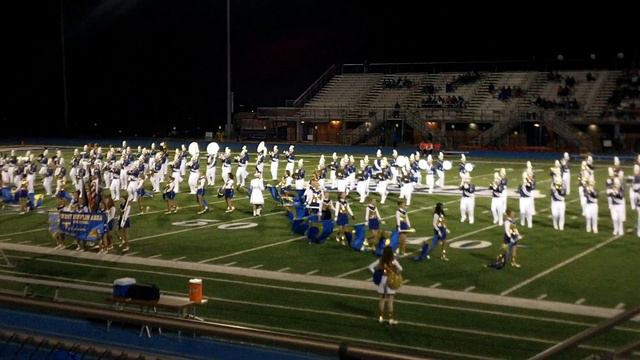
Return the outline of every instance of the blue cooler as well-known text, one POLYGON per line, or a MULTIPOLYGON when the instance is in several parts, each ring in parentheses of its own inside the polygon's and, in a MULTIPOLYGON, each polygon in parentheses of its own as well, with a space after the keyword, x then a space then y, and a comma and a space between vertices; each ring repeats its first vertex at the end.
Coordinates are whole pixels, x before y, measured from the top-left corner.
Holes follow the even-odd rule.
POLYGON ((135 284, 136 284, 136 280, 133 278, 122 278, 114 280, 113 285, 113 297, 120 297, 125 298, 129 297, 128 293, 130 288, 135 284))

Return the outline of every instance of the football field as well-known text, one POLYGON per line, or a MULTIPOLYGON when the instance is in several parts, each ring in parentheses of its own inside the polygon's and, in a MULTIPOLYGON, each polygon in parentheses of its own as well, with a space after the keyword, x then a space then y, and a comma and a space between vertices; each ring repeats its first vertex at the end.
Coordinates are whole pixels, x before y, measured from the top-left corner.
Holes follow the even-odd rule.
MULTIPOLYGON (((356 251, 335 241, 334 235, 322 244, 309 243, 306 237, 292 232, 286 209, 273 201, 265 190, 265 207, 261 217, 253 217, 246 190, 236 191, 236 212, 226 213, 224 200, 216 197, 217 187, 222 184, 218 168, 216 186, 207 189, 210 212, 197 215, 198 207, 184 180, 178 195, 179 213, 166 215, 164 202, 159 194, 145 200, 151 211, 139 215, 137 203, 132 206, 129 253, 121 253, 117 247, 107 255, 91 251, 75 251, 75 245, 67 238, 67 249, 57 250, 48 228, 48 210, 55 210, 55 199, 49 197, 37 211, 22 216, 12 205, 0 210, 0 248, 6 257, 0 256, 0 289, 20 291, 22 286, 9 277, 32 277, 80 284, 110 286, 114 279, 133 276, 140 282, 157 284, 164 293, 186 295, 189 278, 202 277, 208 302, 197 313, 206 320, 384 348, 388 350, 424 354, 442 358, 527 358, 625 309, 640 304, 639 278, 637 273, 640 239, 636 235, 637 212, 626 205, 625 236, 614 236, 604 188, 609 163, 595 162, 597 186, 599 193, 599 234, 587 233, 578 197, 579 160, 571 161, 572 189, 567 198, 565 231, 552 229, 549 195, 551 161, 532 161, 541 197, 535 199, 534 228, 517 225, 524 237, 517 254, 521 269, 507 266, 500 271, 486 267, 500 251, 504 227, 492 224, 490 197, 475 197, 475 224, 460 223, 460 194, 455 191, 430 193, 415 191, 408 212, 415 233, 409 235, 408 255, 398 259, 404 268, 405 283, 396 296, 395 312, 399 325, 378 324, 377 295, 367 266, 377 259, 370 251, 356 251), (448 262, 440 261, 438 248, 427 261, 413 262, 423 241, 432 237, 432 213, 436 202, 444 203, 448 229, 448 262)), ((506 168, 511 192, 520 182, 526 159, 468 158, 474 165, 471 182, 480 190, 487 189, 497 168, 506 168)), ((632 321, 565 354, 564 358, 583 358, 591 354, 612 351, 640 337, 640 323, 632 321)), ((392 192, 378 210, 386 220, 381 229, 394 230, 397 192, 392 192)), ((104 295, 60 289, 60 297, 104 304, 104 295)), ((365 204, 359 204, 357 192, 350 192, 349 199, 357 224, 364 221, 365 204)), ((450 156, 455 168, 446 173, 446 187, 456 187, 461 183, 457 172, 458 158, 450 156)), ((302 153, 308 177, 318 162, 318 153, 302 153)), ((508 205, 518 217, 518 197, 509 197, 508 205)), ((625 174, 632 175, 632 164, 622 163, 625 174)), ((38 176, 36 193, 42 193, 42 182, 38 176)), ((357 161, 366 154, 354 154, 357 161)), ((369 196, 380 199, 373 190, 369 196)))

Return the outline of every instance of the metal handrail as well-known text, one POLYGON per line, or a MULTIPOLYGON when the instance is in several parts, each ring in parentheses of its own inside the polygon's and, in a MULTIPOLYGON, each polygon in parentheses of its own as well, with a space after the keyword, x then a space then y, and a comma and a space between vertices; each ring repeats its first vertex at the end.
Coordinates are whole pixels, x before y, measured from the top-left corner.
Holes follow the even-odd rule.
POLYGON ((8 307, 60 314, 77 317, 107 320, 167 329, 178 331, 195 333, 212 337, 285 348, 313 352, 318 354, 373 359, 414 360, 427 358, 428 354, 413 355, 387 351, 370 346, 365 347, 332 341, 312 339, 307 337, 245 327, 209 322, 205 322, 124 311, 117 311, 112 309, 44 301, 5 294, 0 294, 0 304, 8 307))
POLYGON ((549 359, 561 353, 574 348, 586 341, 605 332, 622 323, 640 314, 640 306, 633 308, 625 311, 617 315, 579 333, 533 356, 530 360, 538 360, 549 359))

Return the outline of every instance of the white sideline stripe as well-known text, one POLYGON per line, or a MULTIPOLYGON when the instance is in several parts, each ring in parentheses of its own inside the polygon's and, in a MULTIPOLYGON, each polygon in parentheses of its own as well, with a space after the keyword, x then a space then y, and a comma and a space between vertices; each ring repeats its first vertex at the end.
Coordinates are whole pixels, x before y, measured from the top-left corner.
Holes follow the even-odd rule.
POLYGON ((286 268, 282 268, 278 270, 276 271, 278 272, 286 272, 291 269, 289 268, 291 267, 284 267, 286 268))
POLYGON ((547 275, 552 272, 569 264, 576 260, 581 258, 602 247, 607 245, 620 237, 620 235, 609 238, 605 241, 598 244, 558 264, 518 284, 502 292, 501 295, 507 295, 529 284, 534 281, 547 275))
POLYGON ((41 228, 37 229, 34 229, 25 231, 17 232, 12 233, 0 234, 0 238, 1 237, 24 234, 28 233, 37 232, 41 231, 48 230, 48 228, 41 228))
POLYGON ((304 274, 307 275, 312 275, 319 272, 319 270, 317 269, 310 271, 304 274))
POLYGON ((547 294, 542 294, 536 298, 538 299, 536 300, 542 300, 546 298, 547 296, 547 294))
POLYGON ((150 259, 157 258, 158 258, 162 256, 162 254, 157 254, 155 255, 147 257, 150 259))
POLYGON ((25 241, 18 242, 18 244, 29 244, 33 241, 29 240, 25 240, 25 241))
POLYGON ((471 286, 469 287, 465 289, 464 288, 464 292, 469 292, 473 291, 476 287, 475 286, 471 286))
POLYGON ((229 263, 223 265, 225 266, 231 266, 236 264, 238 262, 236 261, 232 262, 229 263))
POLYGON ((615 308, 616 309, 623 309, 625 306, 625 304, 623 303, 618 303, 615 308))
MULTIPOLYGON (((206 225, 196 227, 192 227, 184 229, 152 235, 146 236, 141 237, 129 240, 129 243, 148 239, 161 237, 180 233, 208 228, 230 223, 237 222, 250 219, 256 219, 252 216, 238 219, 231 220, 223 222, 218 222, 206 225)), ((272 213, 261 216, 263 217, 278 215, 282 215, 281 211, 280 212, 272 213)))
POLYGON ((256 265, 249 268, 253 269, 257 269, 263 267, 262 263, 261 265, 260 263, 259 265, 256 265))
POLYGON ((429 288, 434 289, 439 287, 440 285, 441 287, 441 283, 437 282, 429 286, 429 288))
MULTIPOLYGON (((11 243, 0 243, 0 249, 47 255, 55 255, 73 258, 74 262, 68 264, 79 265, 78 259, 107 261, 138 266, 160 267, 184 271, 193 271, 226 274, 236 276, 241 276, 295 283, 300 283, 372 291, 372 283, 364 281, 314 275, 308 276, 301 274, 277 272, 236 267, 231 268, 212 264, 200 264, 192 262, 174 262, 166 260, 124 256, 109 254, 101 256, 88 252, 79 252, 11 243)), ((532 299, 478 293, 426 288, 417 286, 407 285, 402 290, 403 294, 441 299, 520 308, 554 312, 592 317, 610 318, 621 313, 623 311, 614 309, 595 306, 579 305, 554 301, 540 301, 532 299)), ((98 268, 98 264, 88 264, 89 267, 98 268)), ((173 275, 172 273, 160 272, 166 275, 173 275)), ((113 266, 103 268, 114 269, 113 266)), ((123 267, 123 271, 130 270, 123 267)), ((639 318, 634 321, 640 321, 640 316, 639 318)))
POLYGON ((270 247, 279 245, 287 243, 306 238, 306 236, 300 236, 298 237, 274 243, 264 245, 257 247, 244 250, 229 254, 223 255, 216 257, 199 261, 198 262, 199 264, 203 264, 208 262, 217 260, 246 253, 255 251, 270 247))
POLYGON ((578 305, 579 305, 584 303, 586 300, 585 298, 581 298, 579 299, 574 303, 578 305))
POLYGON ((182 257, 175 258, 170 261, 177 261, 182 260, 186 258, 186 256, 180 256, 182 257))
MULTIPOLYGON (((516 314, 512 312, 503 312, 457 306, 435 304, 422 301, 400 300, 396 299, 395 302, 406 304, 439 309, 443 309, 485 314, 522 319, 589 327, 596 325, 592 323, 558 319, 554 317, 545 317, 516 314)), ((201 279, 231 284, 237 284, 279 290, 283 290, 333 296, 371 300, 376 300, 379 298, 370 296, 344 293, 322 290, 306 289, 298 287, 290 287, 226 279, 205 276, 201 279)), ((131 271, 141 273, 183 278, 189 278, 189 276, 178 273, 130 268, 123 268, 115 266, 94 265, 89 263, 75 262, 51 259, 28 257, 9 255, 9 257, 29 259, 37 261, 60 264, 92 268, 111 269, 122 271, 131 271)), ((639 329, 624 327, 615 327, 618 330, 636 333, 640 333, 639 329)), ((27 274, 6 270, 0 270, 0 272, 29 275, 33 277, 33 274, 27 274)), ((77 282, 95 283, 90 281, 77 279, 70 279, 77 282)), ((56 276, 38 275, 39 277, 62 278, 56 276)), ((368 283, 372 280, 370 277, 364 280, 368 283)), ((633 321, 640 321, 640 317, 638 317, 633 321)))

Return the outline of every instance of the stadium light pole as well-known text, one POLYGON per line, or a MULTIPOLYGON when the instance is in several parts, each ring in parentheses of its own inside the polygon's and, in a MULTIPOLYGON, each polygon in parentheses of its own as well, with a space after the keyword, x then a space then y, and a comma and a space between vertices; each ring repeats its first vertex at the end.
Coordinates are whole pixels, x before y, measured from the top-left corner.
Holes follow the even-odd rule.
POLYGON ((232 106, 231 83, 231 57, 230 50, 231 52, 230 40, 231 42, 230 33, 230 0, 226 0, 226 41, 227 47, 226 51, 227 59, 227 87, 226 91, 227 99, 227 108, 226 131, 227 139, 231 138, 231 120, 232 106))

